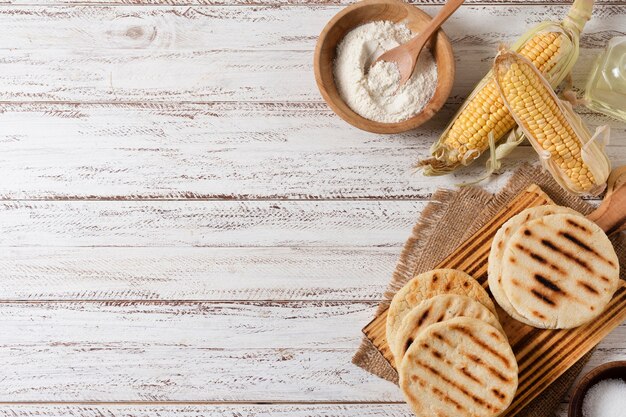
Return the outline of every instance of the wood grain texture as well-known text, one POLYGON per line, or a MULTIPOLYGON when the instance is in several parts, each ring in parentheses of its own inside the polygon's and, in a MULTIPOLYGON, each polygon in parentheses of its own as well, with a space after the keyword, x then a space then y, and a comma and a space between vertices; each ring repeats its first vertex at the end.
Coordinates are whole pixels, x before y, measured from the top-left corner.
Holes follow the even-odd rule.
POLYGON ((365 404, 352 403, 348 404, 278 404, 274 405, 254 404, 222 404, 218 405, 204 404, 118 404, 109 404, 35 405, 0 405, 0 416, 7 417, 57 417, 61 416, 70 417, 101 417, 105 415, 111 417, 147 417, 152 416, 175 417, 231 417, 235 416, 256 417, 309 417, 313 416, 336 417, 378 417, 382 416, 393 417, 413 417, 414 415, 406 404, 384 403, 365 404))
MULTIPOLYGON (((419 155, 426 152, 439 126, 446 122, 443 116, 418 132, 391 136, 368 134, 346 126, 320 103, 257 103, 159 104, 143 105, 0 104, 0 123, 3 127, 0 144, 0 161, 7 175, 0 176, 0 196, 6 199, 23 198, 112 198, 116 199, 159 198, 211 199, 300 198, 425 198, 437 187, 450 185, 450 178, 425 178, 412 172, 411 166, 419 155), (342 131, 340 141, 335 138, 338 131, 342 131)), ((507 166, 533 157, 533 150, 525 147, 507 166)), ((484 168, 476 166, 466 172, 459 180, 475 177, 484 168)), ((626 148, 617 146, 616 158, 626 160, 626 148)), ((493 187, 503 183, 505 178, 500 178, 493 187)))
MULTIPOLYGON (((44 302, 39 303, 0 303, 0 313, 11 320, 2 320, 0 326, 3 335, 0 350, 4 378, 0 379, 0 402, 47 401, 291 401, 295 402, 326 401, 402 401, 396 386, 367 373, 349 362, 360 338, 353 325, 376 308, 374 303, 240 303, 112 302, 44 302)), ((615 355, 610 349, 623 343, 626 327, 622 326, 614 331, 603 343, 609 355, 615 355)))
POLYGON ((401 246, 426 203, 422 201, 255 201, 153 201, 53 201, 49 202, 29 201, 0 201, 0 246, 84 247, 101 246, 127 247, 132 246, 163 247, 175 246, 216 247, 318 246, 401 246))
MULTIPOLYGON (((320 103, 308 103, 114 104, 6 104, 0 104, 0 165, 4 167, 4 175, 0 176, 0 199, 259 199, 329 199, 343 198, 374 199, 379 198, 424 199, 437 189, 476 178, 484 169, 484 163, 480 161, 452 176, 428 177, 413 172, 411 167, 428 149, 452 114, 454 106, 450 106, 419 130, 400 135, 384 136, 366 133, 347 126, 320 103)), ((626 126, 603 116, 588 114, 584 117, 591 127, 607 123, 612 129, 613 140, 609 148, 609 154, 614 165, 626 164, 626 144, 618 139, 626 135, 626 126)), ((482 185, 494 192, 505 183, 511 170, 521 162, 537 160, 536 152, 529 146, 523 146, 514 151, 503 167, 505 174, 482 185)))
MULTIPOLYGON (((235 416, 258 417, 309 417, 313 416, 336 417, 377 417, 381 416, 396 417, 413 417, 414 415, 408 406, 404 404, 386 403, 377 403, 361 404, 357 403, 343 404, 278 404, 274 405, 236 404, 224 404, 216 405, 191 403, 183 404, 100 404, 80 403, 78 404, 50 404, 22 405, 18 404, 0 405, 0 416, 7 417, 57 417, 61 416, 70 417, 100 417, 104 415, 111 417, 144 417, 153 416, 172 417, 176 416, 187 417, 203 417, 208 415, 216 417, 231 417, 235 416)), ((567 404, 563 403, 559 409, 558 416, 567 416, 567 404)))
MULTIPOLYGON (((135 6, 119 7, 90 5, 24 6, 0 7, 0 49, 25 50, 47 49, 84 51, 94 48, 108 50, 143 49, 167 51, 271 50, 300 51, 313 51, 319 35, 326 23, 344 7, 337 6, 278 7, 266 6, 229 7, 215 6, 184 7, 172 5, 149 7, 135 6), (245 36, 232 36, 233 32, 245 26, 245 36)), ((564 17, 572 1, 568 0, 564 5, 555 5, 542 1, 539 5, 463 6, 445 25, 446 33, 454 44, 459 65, 466 67, 464 49, 479 46, 490 47, 492 55, 496 52, 500 42, 511 42, 534 25, 544 20, 558 21, 564 17), (488 27, 480 23, 483 18, 498 19, 498 24, 488 27)), ((604 47, 607 40, 625 30, 620 24, 626 12, 619 6, 603 6, 596 0, 596 6, 581 38, 581 44, 584 49, 599 49, 604 47)), ((425 12, 434 15, 440 7, 423 7, 425 12)), ((464 72, 460 78, 467 78, 471 73, 464 72)), ((486 62, 481 69, 491 64, 486 62)))
MULTIPOLYGON (((308 8, 250 8, 243 19, 240 9, 212 7, 195 8, 161 9, 142 18, 141 8, 126 17, 114 18, 114 12, 103 9, 103 17, 91 11, 84 13, 86 20, 93 20, 93 25, 83 24, 69 12, 51 21, 58 27, 69 26, 64 31, 86 35, 66 37, 61 34, 50 37, 36 35, 36 29, 58 10, 37 7, 32 12, 6 8, 0 18, 0 27, 13 27, 11 31, 0 37, 8 40, 0 54, 0 101, 104 101, 108 102, 155 101, 319 101, 320 97, 312 76, 312 51, 316 37, 328 20, 340 7, 308 8), (243 40, 224 40, 217 50, 209 27, 214 28, 218 42, 242 24, 252 32, 251 36, 235 37, 243 40), (24 14, 18 21, 26 28, 16 32, 14 18, 24 14), (107 47, 89 49, 95 38, 101 38, 94 44, 107 43, 107 47), (287 21, 291 22, 277 33, 277 27, 287 21), (302 31, 295 22, 307 22, 302 31), (259 49, 259 42, 270 46, 259 49), (276 45, 289 44, 287 49, 276 45)), ((462 98, 487 71, 499 44, 513 41, 535 23, 547 19, 563 19, 567 6, 527 6, 465 7, 446 24, 446 31, 453 41, 456 55, 463 58, 452 96, 462 98), (498 26, 481 24, 485 18, 499 21, 498 26)), ((609 38, 623 32, 624 7, 598 6, 595 11, 597 18, 589 22, 581 42, 585 52, 574 69, 574 78, 577 84, 585 79, 596 53, 609 38)))
POLYGON ((12 352, 12 357, 2 354, 5 378, 0 385, 3 391, 0 400, 6 402, 58 401, 63 402, 168 402, 261 402, 268 403, 285 401, 302 402, 332 401, 337 402, 357 402, 373 400, 401 402, 401 396, 396 387, 349 364, 353 349, 260 349, 226 350, 187 346, 183 343, 164 345, 156 339, 145 343, 116 346, 94 343, 69 345, 3 345, 0 353, 12 352), (33 363, 42 364, 32 368, 33 363))
MULTIPOLYGON (((208 5, 243 6, 257 5, 278 6, 298 6, 303 7, 337 5, 349 5, 354 1, 348 0, 3 0, 0 4, 13 5, 82 5, 86 4, 95 5, 122 5, 126 6, 135 5, 148 5, 152 6, 165 5, 197 6, 208 5)), ((466 0, 467 5, 499 6, 516 5, 545 4, 555 5, 566 4, 571 4, 571 0, 466 0)), ((408 0, 408 2, 420 7, 429 6, 438 6, 444 3, 446 0, 408 0)), ((601 5, 621 5, 625 4, 625 0, 596 0, 596 4, 601 5)))
POLYGON ((261 300, 380 300, 399 255, 400 248, 281 247, 259 248, 124 248, 104 247, 98 248, 48 247, 28 248, 8 247, 0 251, 0 300, 261 300))
POLYGON ((11 318, 10 323, 3 323, 3 346, 49 344, 60 342, 68 346, 94 343, 121 347, 144 345, 149 349, 150 344, 219 350, 272 349, 290 348, 295 349, 330 349, 349 350, 357 347, 361 335, 360 329, 353 324, 365 320, 373 314, 377 306, 376 301, 288 301, 191 302, 175 301, 83 301, 43 302, 0 302, 2 314, 11 318))
MULTIPOLYGON (((154 51, 139 49, 117 50, 97 50, 87 54, 71 50, 61 51, 49 49, 32 51, 17 50, 0 52, 0 81, 5 87, 0 93, 0 100, 14 102, 36 101, 125 102, 185 101, 202 102, 227 101, 319 101, 320 97, 311 75, 310 51, 234 51, 154 51)), ((452 98, 465 96, 488 70, 495 49, 478 47, 463 52, 471 58, 466 59, 471 76, 457 79, 452 92, 452 98)), ((579 60, 580 65, 574 68, 573 75, 580 86, 593 62, 592 56, 586 55, 579 60)))
MULTIPOLYGON (((333 323, 335 317, 358 310, 358 303, 343 306, 320 303, 300 303, 226 304, 224 310, 213 304, 191 303, 132 303, 126 302, 80 303, 20 303, 2 304, 0 311, 9 321, 3 320, 0 330, 11 335, 0 343, 0 359, 3 363, 3 377, 0 381, 0 401, 220 401, 332 401, 401 400, 396 387, 351 365, 350 358, 359 340, 358 330, 354 332, 353 319, 346 318, 343 325, 332 325, 332 330, 319 326, 320 322, 333 323), (292 329, 279 336, 281 325, 292 329)), ((375 304, 361 304, 362 315, 373 312, 375 304)))
MULTIPOLYGON (((341 8, 334 6, 306 7, 160 7, 12 6, 0 7, 0 81, 4 87, 0 99, 41 102, 37 104, 0 103, 0 161, 7 173, 0 177, 0 199, 84 198, 428 198, 435 188, 473 179, 483 170, 479 163, 457 177, 429 178, 411 174, 411 165, 426 152, 453 113, 455 107, 490 66, 490 58, 501 41, 511 41, 537 21, 563 15, 567 6, 505 6, 490 7, 466 6, 447 24, 459 58, 468 63, 446 108, 437 118, 415 132, 391 137, 363 133, 344 124, 321 103, 311 72, 311 52, 317 35, 328 18, 341 8), (110 101, 117 105, 48 103, 41 100, 110 101), (496 29, 480 24, 485 15, 500 22, 496 29), (230 36, 241 24, 246 26, 246 36, 230 36), (200 100, 206 103, 180 103, 179 100, 200 100), (134 105, 120 101, 141 101, 134 105), (239 100, 264 100, 251 103, 239 100)), ((624 7, 598 6, 583 38, 584 55, 576 67, 576 83, 580 86, 594 56, 607 39, 623 32, 624 7)), ((511 169, 520 160, 537 159, 531 148, 520 148, 503 167, 511 169)), ((609 152, 615 164, 626 164, 626 147, 615 139, 609 152)), ((615 128, 614 138, 625 135, 624 126, 606 118, 590 115, 586 118, 592 126, 608 122, 615 128)), ((505 178, 498 179, 490 189, 501 187, 505 178)))

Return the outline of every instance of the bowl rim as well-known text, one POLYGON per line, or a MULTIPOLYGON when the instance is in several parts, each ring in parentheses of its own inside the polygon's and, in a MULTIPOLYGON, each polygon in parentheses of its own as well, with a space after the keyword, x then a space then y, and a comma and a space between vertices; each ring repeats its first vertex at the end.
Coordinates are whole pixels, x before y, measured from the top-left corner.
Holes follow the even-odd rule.
POLYGON ((583 417, 582 408, 584 397, 589 389, 598 382, 609 378, 604 376, 611 370, 621 368, 626 372, 626 360, 619 360, 606 363, 594 368, 588 372, 582 377, 574 388, 569 402, 568 411, 568 417, 583 417))
POLYGON ((323 82, 323 77, 320 63, 323 47, 330 31, 337 23, 341 19, 348 14, 358 9, 378 5, 387 5, 393 7, 402 7, 410 13, 422 15, 430 20, 432 17, 418 7, 400 0, 363 0, 344 8, 335 15, 331 19, 325 26, 318 38, 314 53, 314 71, 317 87, 324 100, 335 113, 345 121, 357 128, 374 133, 388 134, 405 132, 418 127, 433 117, 444 105, 451 92, 455 77, 456 69, 454 54, 450 40, 441 28, 436 35, 436 48, 443 48, 443 52, 450 57, 450 64, 446 66, 448 70, 440 72, 447 75, 447 81, 439 95, 435 94, 442 84, 439 67, 437 85, 434 95, 422 111, 404 121, 387 123, 374 121, 359 115, 343 102, 345 108, 338 106, 326 90, 326 86, 323 82))

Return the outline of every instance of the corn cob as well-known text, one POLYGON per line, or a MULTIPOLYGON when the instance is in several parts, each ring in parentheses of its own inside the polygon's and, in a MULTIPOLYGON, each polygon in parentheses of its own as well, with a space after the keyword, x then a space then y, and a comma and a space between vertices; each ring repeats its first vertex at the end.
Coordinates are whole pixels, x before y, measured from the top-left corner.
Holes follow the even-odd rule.
POLYGON ((546 166, 561 186, 573 193, 597 195, 603 190, 610 171, 610 162, 601 144, 591 138, 591 134, 571 108, 558 99, 548 82, 531 62, 519 54, 509 51, 503 51, 496 58, 494 65, 495 84, 507 109, 533 146, 542 157, 546 166))
MULTIPOLYGON (((431 148, 432 158, 419 162, 418 167, 422 168, 425 175, 440 175, 448 173, 460 166, 469 164, 490 147, 489 142, 490 132, 497 143, 515 126, 515 122, 506 109, 497 91, 490 71, 472 92, 438 140, 431 148)), ((533 62, 536 67, 547 76, 552 86, 556 87, 566 77, 578 56, 578 41, 579 35, 590 16, 594 0, 576 0, 567 16, 562 23, 544 22, 523 35, 512 48, 533 62)), ((518 135, 515 140, 519 143, 525 138, 518 135)), ((513 148, 509 144, 508 153, 513 148)))

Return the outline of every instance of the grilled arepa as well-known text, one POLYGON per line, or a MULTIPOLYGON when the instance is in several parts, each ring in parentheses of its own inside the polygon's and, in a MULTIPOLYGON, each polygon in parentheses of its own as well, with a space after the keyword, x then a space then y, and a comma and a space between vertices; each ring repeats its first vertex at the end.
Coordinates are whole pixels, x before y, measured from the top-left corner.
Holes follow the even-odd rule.
POLYGON ((569 214, 555 214, 528 221, 510 237, 502 261, 502 287, 513 308, 535 326, 542 328, 572 328, 590 321, 602 312, 616 291, 619 281, 619 262, 611 242, 599 226, 582 216, 569 214))
POLYGON ((399 383, 406 400, 418 417, 446 416, 465 417, 488 417, 497 416, 510 405, 516 392, 518 381, 518 368, 515 357, 507 340, 498 329, 478 319, 463 317, 458 317, 439 323, 433 324, 419 334, 407 351, 399 367, 399 383))
POLYGON ((491 293, 497 302, 509 315, 517 320, 530 325, 535 325, 527 320, 514 309, 503 290, 502 285, 502 258, 509 239, 516 230, 528 221, 548 215, 565 213, 563 214, 582 215, 570 208, 556 205, 545 205, 526 209, 511 218, 501 226, 494 238, 488 260, 488 282, 491 293))
POLYGON ((387 315, 386 330, 387 343, 392 353, 396 350, 395 344, 397 332, 401 325, 404 318, 410 310, 425 300, 434 296, 448 293, 468 296, 475 299, 485 306, 497 316, 495 307, 488 294, 476 280, 462 271, 451 269, 436 269, 416 276, 397 292, 391 302, 387 315))
POLYGON ((408 348, 424 329, 433 324, 448 320, 457 317, 466 317, 475 318, 486 322, 504 333, 499 321, 494 314, 481 303, 467 296, 454 294, 445 294, 433 297, 422 302, 408 313, 403 319, 402 324, 397 333, 397 339, 394 344, 396 349, 393 353, 396 364, 400 364, 405 353, 408 348))

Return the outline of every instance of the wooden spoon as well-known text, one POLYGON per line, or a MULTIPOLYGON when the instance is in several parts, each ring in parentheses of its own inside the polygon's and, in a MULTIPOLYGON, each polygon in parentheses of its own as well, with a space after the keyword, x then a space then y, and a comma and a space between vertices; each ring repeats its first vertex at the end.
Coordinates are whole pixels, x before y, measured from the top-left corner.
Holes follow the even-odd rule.
POLYGON ((610 175, 607 181, 607 192, 602 202, 599 207, 586 217, 598 224, 608 235, 610 235, 626 229, 626 165, 613 170, 610 175))
POLYGON ((465 0, 448 0, 437 15, 431 21, 422 32, 408 42, 392 49, 383 54, 370 65, 374 66, 378 61, 395 62, 399 69, 401 78, 399 85, 401 86, 406 83, 413 73, 420 53, 429 39, 454 12, 463 4, 465 0))

